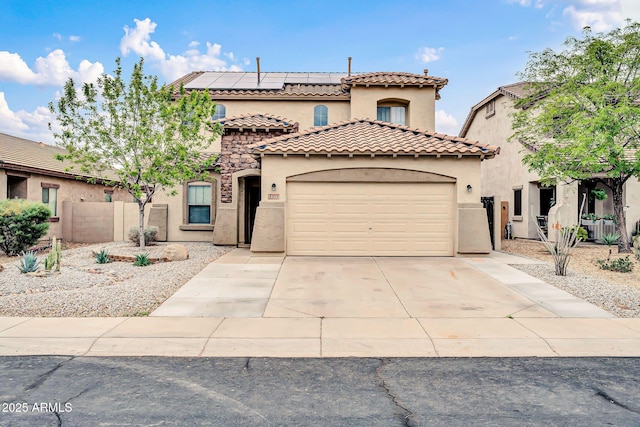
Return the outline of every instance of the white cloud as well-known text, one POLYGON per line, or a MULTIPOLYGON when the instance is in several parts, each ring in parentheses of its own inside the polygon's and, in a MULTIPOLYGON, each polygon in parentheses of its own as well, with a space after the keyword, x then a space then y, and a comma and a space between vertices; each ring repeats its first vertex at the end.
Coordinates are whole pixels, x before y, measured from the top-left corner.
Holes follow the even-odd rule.
POLYGON ((73 78, 82 82, 93 81, 103 70, 102 64, 98 62, 94 63, 84 60, 80 64, 78 71, 74 71, 68 62, 64 53, 61 49, 56 49, 48 54, 46 57, 38 57, 35 61, 33 69, 21 58, 19 54, 6 51, 0 51, 0 81, 4 81, 13 82, 25 85, 50 86, 62 86, 69 77, 73 78))
POLYGON ((134 19, 136 26, 132 29, 125 25, 124 30, 126 35, 121 39, 120 48, 122 54, 126 56, 131 51, 148 59, 160 61, 165 60, 166 55, 160 46, 155 42, 150 40, 150 35, 154 32, 157 25, 148 18, 142 20, 134 19))
POLYGON ((435 116, 436 132, 451 135, 457 135, 459 130, 459 126, 458 122, 455 117, 447 113, 443 110, 437 110, 435 116))
POLYGON ((233 52, 222 53, 222 48, 219 44, 207 42, 205 53, 198 49, 200 43, 192 40, 188 45, 189 49, 182 54, 178 55, 167 54, 156 41, 151 40, 151 36, 158 25, 147 18, 143 20, 134 19, 135 28, 124 27, 125 34, 121 40, 120 49, 125 56, 132 52, 148 60, 159 69, 162 75, 168 80, 174 80, 190 72, 198 70, 219 71, 223 70, 240 71, 241 67, 234 64, 229 65, 221 55, 227 58, 232 62, 236 60, 233 52))
MULTIPOLYGON (((77 42, 81 41, 81 36, 71 35, 67 38, 72 42, 77 42)), ((64 39, 65 37, 59 33, 55 32, 57 33, 53 33, 53 37, 59 41, 65 40, 64 39)))
POLYGON ((563 16, 568 17, 575 29, 581 29, 588 26, 593 30, 597 32, 607 31, 622 24, 621 0, 573 0, 572 4, 563 9, 563 16))
POLYGON ((47 107, 37 107, 33 112, 29 112, 22 110, 15 112, 10 109, 6 100, 4 92, 0 92, 0 128, 4 132, 12 135, 46 143, 53 144, 53 137, 52 133, 48 128, 48 123, 53 121, 53 117, 47 107))
POLYGON ((423 63, 433 62, 440 59, 440 55, 443 50, 444 52, 444 47, 436 48, 427 47, 423 47, 418 50, 418 52, 415 56, 415 58, 423 63))
POLYGON ((543 0, 534 0, 536 1, 528 0, 506 0, 508 1, 508 3, 512 4, 516 3, 524 7, 528 7, 533 5, 536 8, 540 8, 544 7, 544 4, 543 0))

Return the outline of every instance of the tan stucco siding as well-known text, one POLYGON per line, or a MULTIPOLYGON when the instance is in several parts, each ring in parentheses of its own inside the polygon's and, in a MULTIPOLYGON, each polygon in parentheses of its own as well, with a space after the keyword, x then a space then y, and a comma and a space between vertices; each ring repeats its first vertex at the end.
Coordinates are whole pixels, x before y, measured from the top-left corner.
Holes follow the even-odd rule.
MULTIPOLYGON (((181 230, 180 227, 187 224, 188 220, 185 216, 186 205, 183 186, 178 186, 175 188, 177 195, 170 195, 169 192, 161 192, 155 195, 153 199, 153 204, 168 204, 167 217, 167 241, 211 241, 212 235, 212 230, 181 230)), ((211 213, 212 220, 214 220, 216 211, 214 202, 211 213)), ((218 190, 213 192, 212 198, 219 193, 219 187, 218 190)), ((212 185, 216 186, 219 183, 217 181, 212 185)))
POLYGON ((359 87, 357 86, 351 89, 351 118, 362 118, 377 119, 377 107, 379 101, 396 99, 408 102, 407 118, 406 125, 428 131, 435 131, 435 89, 429 87, 425 88, 403 87, 405 88, 393 87, 359 87))
POLYGON ((282 117, 299 123, 299 129, 303 130, 314 126, 314 108, 318 105, 323 105, 327 107, 328 111, 328 124, 344 121, 350 119, 350 105, 348 100, 312 99, 299 101, 293 100, 284 100, 280 101, 272 100, 256 100, 220 100, 216 102, 223 104, 226 108, 226 117, 231 117, 251 113, 263 113, 282 117))
POLYGON ((500 146, 500 154, 490 161, 482 162, 482 196, 495 196, 495 206, 499 207, 501 201, 507 201, 509 205, 509 219, 512 223, 515 237, 535 238, 537 236, 535 228, 535 212, 539 211, 539 206, 532 206, 539 197, 532 197, 531 191, 536 191, 538 187, 529 183, 539 181, 539 176, 528 171, 526 167, 522 165, 522 151, 524 147, 519 143, 506 141, 512 133, 510 114, 514 111, 513 102, 509 97, 499 96, 495 101, 495 114, 489 117, 485 115, 484 107, 478 111, 465 136, 469 139, 500 146), (514 188, 522 188, 522 214, 519 218, 514 216, 514 188))
POLYGON ((456 196, 458 203, 480 203, 480 161, 477 157, 449 158, 421 157, 417 158, 400 156, 396 158, 386 157, 335 157, 317 156, 309 157, 289 155, 285 158, 281 156, 265 156, 262 163, 262 200, 269 200, 271 185, 275 182, 280 201, 286 201, 286 181, 287 177, 309 172, 325 170, 348 168, 384 168, 414 170, 434 173, 455 178, 457 182, 456 196), (467 185, 471 185, 473 190, 470 194, 467 190, 467 185))
POLYGON ((625 206, 629 207, 625 210, 626 216, 627 231, 631 233, 634 229, 636 222, 640 220, 640 179, 633 177, 626 182, 625 187, 625 206))

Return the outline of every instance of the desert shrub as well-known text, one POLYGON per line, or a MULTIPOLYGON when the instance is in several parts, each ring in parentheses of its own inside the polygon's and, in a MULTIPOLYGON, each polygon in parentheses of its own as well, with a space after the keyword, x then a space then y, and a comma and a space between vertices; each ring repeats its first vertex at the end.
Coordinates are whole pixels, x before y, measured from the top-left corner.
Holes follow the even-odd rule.
POLYGON ((37 202, 32 202, 22 199, 0 200, 0 248, 7 256, 14 256, 26 250, 36 244, 38 240, 47 233, 49 226, 49 219, 51 215, 50 209, 44 204, 37 202))
POLYGON ((98 252, 94 253, 95 259, 96 259, 96 263, 101 264, 111 263, 112 261, 107 250, 103 249, 102 249, 98 252))
POLYGON ((137 256, 136 254, 136 259, 133 264, 135 266, 147 266, 151 264, 151 262, 149 259, 149 255, 147 254, 138 254, 137 256))
POLYGON ((18 268, 23 274, 37 271, 39 266, 40 262, 36 255, 36 251, 31 251, 24 253, 23 251, 18 268))
POLYGON ((596 263, 602 268, 600 269, 626 273, 632 271, 634 266, 633 261, 631 261, 628 255, 623 258, 619 258, 611 260, 597 260, 596 263))
POLYGON ((570 242, 571 247, 575 247, 580 242, 585 242, 588 238, 588 232, 585 228, 578 225, 574 225, 570 227, 563 227, 561 231, 562 234, 568 233, 571 234, 575 232, 575 239, 570 242))
MULTIPOLYGON (((145 245, 147 245, 156 241, 156 236, 158 232, 158 227, 152 226, 144 229, 144 233, 145 245)), ((139 227, 131 227, 128 232, 128 237, 130 241, 139 246, 139 227)))

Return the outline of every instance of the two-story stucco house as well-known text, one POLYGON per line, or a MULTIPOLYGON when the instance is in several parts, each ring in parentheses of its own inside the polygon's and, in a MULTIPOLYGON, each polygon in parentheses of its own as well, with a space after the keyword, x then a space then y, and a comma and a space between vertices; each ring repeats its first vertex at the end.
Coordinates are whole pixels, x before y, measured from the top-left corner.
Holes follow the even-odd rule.
MULTIPOLYGON (((581 202, 585 198, 585 213, 591 213, 600 217, 613 213, 611 190, 593 180, 587 180, 580 182, 561 182, 551 186, 541 184, 539 175, 528 170, 522 163, 523 154, 531 149, 518 142, 506 142, 513 133, 511 115, 515 110, 515 103, 525 95, 525 83, 516 83, 501 87, 473 106, 460 132, 460 137, 488 141, 500 145, 500 155, 490 162, 483 162, 481 167, 482 179, 482 196, 494 197, 494 204, 502 212, 499 232, 510 222, 514 237, 537 238, 536 223, 559 224, 564 226, 579 223, 578 212, 581 202), (609 195, 605 200, 599 200, 593 196, 592 190, 601 188, 609 195)), ((625 185, 624 195, 627 230, 631 233, 640 217, 640 181, 632 177, 625 185)), ((595 233, 614 233, 615 225, 607 225, 602 221, 596 226, 587 226, 591 236, 595 233)))
POLYGON ((181 83, 187 91, 207 89, 217 104, 216 119, 224 125, 224 133, 210 150, 219 153, 219 173, 212 182, 186 182, 179 197, 156 201, 169 204, 168 240, 211 240, 216 244, 249 246, 252 251, 285 252, 289 255, 393 255, 452 256, 458 253, 486 253, 491 250, 486 212, 480 202, 481 164, 498 153, 499 147, 435 133, 435 103, 448 80, 428 75, 424 73, 382 72, 351 75, 347 73, 193 72, 172 83, 177 88, 181 83))

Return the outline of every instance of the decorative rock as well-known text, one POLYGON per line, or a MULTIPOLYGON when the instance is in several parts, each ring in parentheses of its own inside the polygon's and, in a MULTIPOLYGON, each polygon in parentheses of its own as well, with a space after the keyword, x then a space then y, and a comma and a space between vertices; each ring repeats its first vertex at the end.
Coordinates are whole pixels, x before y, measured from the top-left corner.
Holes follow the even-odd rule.
POLYGON ((168 244, 164 249, 161 256, 164 260, 169 261, 180 261, 189 259, 189 254, 188 250, 185 245, 179 244, 168 244))

